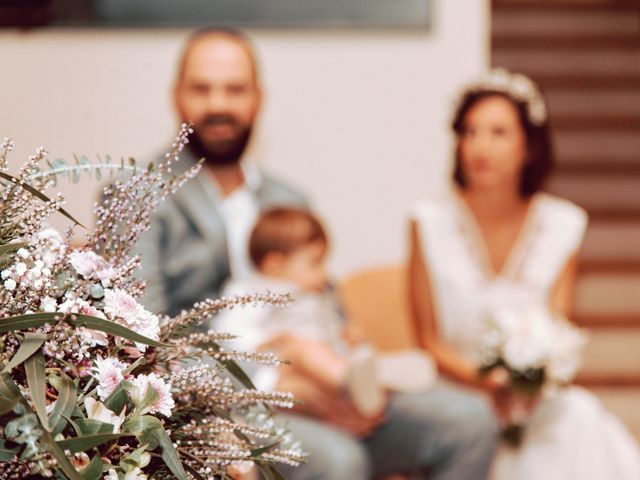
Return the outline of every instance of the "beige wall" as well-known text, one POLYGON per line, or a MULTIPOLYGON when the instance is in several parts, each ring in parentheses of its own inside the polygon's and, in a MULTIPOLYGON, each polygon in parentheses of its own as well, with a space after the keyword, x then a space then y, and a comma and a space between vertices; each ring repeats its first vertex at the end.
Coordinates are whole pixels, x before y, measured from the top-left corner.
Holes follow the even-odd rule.
MULTIPOLYGON (((266 102, 252 152, 258 162, 304 189, 326 221, 334 238, 332 265, 337 274, 381 263, 401 260, 405 255, 406 208, 426 192, 443 188, 449 175, 450 137, 447 128, 451 105, 460 84, 484 69, 488 61, 488 9, 486 1, 464 0, 433 0, 433 27, 429 32, 252 31, 263 68, 266 102)), ((144 157, 156 151, 172 137, 176 126, 168 96, 174 65, 186 30, 96 31, 79 30, 0 33, 3 62, 0 84, 0 136, 12 137, 18 145, 11 158, 18 162, 43 144, 54 158, 71 158, 73 153, 144 157)), ((68 208, 84 222, 90 223, 90 202, 95 194, 95 185, 88 180, 80 186, 64 186, 68 208)))

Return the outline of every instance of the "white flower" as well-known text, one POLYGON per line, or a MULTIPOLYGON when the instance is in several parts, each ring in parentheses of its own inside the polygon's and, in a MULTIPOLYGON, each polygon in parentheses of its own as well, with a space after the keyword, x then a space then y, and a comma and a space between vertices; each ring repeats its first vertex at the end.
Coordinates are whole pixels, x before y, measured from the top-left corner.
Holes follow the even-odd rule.
POLYGON ((116 470, 112 468, 113 469, 109 469, 107 474, 104 478, 103 480, 119 480, 118 474, 117 474, 116 470))
POLYGON ((92 369, 94 376, 98 381, 97 392, 101 400, 105 400, 117 387, 125 379, 124 370, 129 366, 113 357, 108 357, 104 359, 98 357, 95 361, 96 366, 92 369))
POLYGON ((40 310, 44 312, 48 312, 52 313, 57 311, 57 303, 56 299, 53 298, 48 296, 46 296, 40 299, 40 310))
POLYGON ((553 331, 548 310, 541 307, 535 306, 521 309, 499 310, 494 317, 501 328, 504 336, 503 352, 503 359, 509 367, 522 373, 528 369, 543 368, 550 357, 553 339, 553 331))
POLYGON ((28 269, 27 265, 26 264, 22 262, 19 262, 15 264, 15 272, 16 272, 18 276, 22 276, 28 269))
POLYGON ((134 469, 125 474, 124 480, 147 480, 147 475, 143 473, 141 469, 137 467, 134 468, 134 469))
POLYGON ((9 277, 11 274, 12 273, 10 269, 4 269, 6 270, 2 270, 2 273, 1 271, 0 275, 2 279, 3 280, 9 277))
POLYGON ((136 406, 141 405, 146 395, 149 387, 156 391, 157 398, 152 405, 143 405, 141 413, 160 413, 168 417, 171 417, 171 410, 175 405, 170 391, 171 385, 166 383, 163 379, 154 373, 148 375, 140 374, 132 381, 134 387, 131 393, 131 397, 136 406))
POLYGON ((563 318, 556 318, 554 335, 554 339, 551 356, 546 369, 547 376, 550 381, 562 384, 568 383, 575 377, 581 362, 581 352, 587 340, 585 335, 563 318))
POLYGON ((43 240, 55 246, 63 245, 64 239, 56 229, 52 228, 46 228, 41 230, 35 235, 38 240, 43 240))
POLYGON ((545 305, 533 305, 525 308, 495 309, 491 319, 490 331, 484 337, 484 353, 490 358, 501 358, 510 369, 523 373, 529 369, 544 369, 547 383, 567 383, 576 375, 580 362, 580 353, 585 343, 585 337, 580 330, 571 325, 568 321, 560 316, 554 316, 545 305))
POLYGON ((101 402, 97 401, 91 397, 87 397, 84 401, 84 405, 87 413, 87 418, 109 424, 113 425, 112 433, 119 433, 120 429, 125 417, 125 411, 124 408, 120 415, 116 415, 113 411, 109 409, 101 402))
POLYGON ((11 291, 15 289, 17 285, 15 281, 11 278, 7 278, 9 279, 5 280, 4 285, 5 289, 11 291))
POLYGON ((17 255, 22 258, 25 259, 29 257, 29 252, 25 248, 21 248, 17 250, 17 255))

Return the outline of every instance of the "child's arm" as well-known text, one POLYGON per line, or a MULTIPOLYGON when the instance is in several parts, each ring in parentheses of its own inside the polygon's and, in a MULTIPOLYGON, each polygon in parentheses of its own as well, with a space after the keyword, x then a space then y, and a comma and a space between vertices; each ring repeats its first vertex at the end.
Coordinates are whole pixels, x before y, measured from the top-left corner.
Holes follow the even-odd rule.
POLYGON ((339 393, 344 381, 349 366, 347 360, 335 354, 331 348, 322 342, 286 333, 280 333, 264 344, 261 349, 275 350, 283 360, 291 361, 291 368, 295 369, 301 376, 308 378, 320 388, 333 393, 339 393))

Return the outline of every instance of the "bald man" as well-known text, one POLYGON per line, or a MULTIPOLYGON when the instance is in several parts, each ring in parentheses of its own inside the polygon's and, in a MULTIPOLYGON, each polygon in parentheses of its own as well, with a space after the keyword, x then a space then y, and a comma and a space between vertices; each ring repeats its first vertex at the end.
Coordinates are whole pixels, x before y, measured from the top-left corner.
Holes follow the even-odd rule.
POLYGON ((244 157, 262 100, 257 64, 248 40, 238 32, 217 30, 204 30, 195 33, 188 41, 180 61, 173 92, 174 105, 180 121, 192 123, 194 131, 180 161, 175 164, 174 171, 184 171, 200 158, 205 160, 203 171, 163 203, 152 219, 151 228, 143 237, 138 248, 143 253, 141 274, 148 283, 143 302, 154 311, 175 314, 206 298, 218 298, 223 284, 231 275, 243 276, 251 271, 247 245, 250 231, 260 210, 276 206, 306 206, 306 199, 292 188, 264 173, 244 157))
MULTIPOLYGON (((182 56, 174 90, 174 101, 180 120, 194 122, 194 131, 182 160, 174 166, 184 170, 199 158, 205 158, 205 170, 163 203, 153 218, 151 229, 141 238, 142 274, 147 280, 146 304, 150 309, 174 314, 200 300, 217 297, 222 283, 231 275, 245 275, 249 269, 247 240, 258 211, 272 206, 305 205, 305 199, 289 187, 258 170, 243 158, 261 103, 260 83, 255 58, 247 39, 235 32, 205 30, 191 37, 182 56)), ((482 480, 486 478, 495 445, 496 429, 491 413, 480 397, 447 388, 436 388, 425 393, 392 395, 385 416, 364 419, 339 391, 318 393, 319 386, 310 379, 296 376, 294 369, 282 368, 278 387, 290 391, 308 407, 304 413, 284 415, 291 431, 309 454, 308 462, 297 468, 283 468, 286 478, 293 480, 365 480, 394 473, 404 473, 431 480, 482 480)))

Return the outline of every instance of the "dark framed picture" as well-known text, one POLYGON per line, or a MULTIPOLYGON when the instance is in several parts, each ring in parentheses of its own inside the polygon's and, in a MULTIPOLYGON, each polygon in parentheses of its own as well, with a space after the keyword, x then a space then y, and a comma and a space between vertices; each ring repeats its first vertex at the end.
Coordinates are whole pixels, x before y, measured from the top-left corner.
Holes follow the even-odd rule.
POLYGON ((0 27, 27 27, 50 26, 73 27, 200 27, 209 25, 257 28, 282 27, 321 28, 344 27, 367 28, 405 28, 426 29, 429 25, 431 0, 0 0, 0 27))

